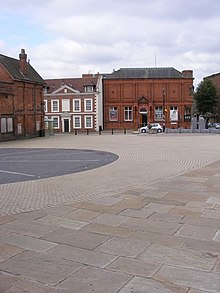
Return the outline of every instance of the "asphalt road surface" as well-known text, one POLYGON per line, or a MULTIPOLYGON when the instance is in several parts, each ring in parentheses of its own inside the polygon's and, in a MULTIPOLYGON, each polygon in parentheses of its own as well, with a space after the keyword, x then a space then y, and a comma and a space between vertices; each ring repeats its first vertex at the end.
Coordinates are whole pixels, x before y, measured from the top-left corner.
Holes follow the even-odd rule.
POLYGON ((118 159, 117 155, 109 152, 89 150, 67 149, 21 148, 0 148, 0 184, 4 184, 24 181, 41 179, 69 174, 89 170, 103 166, 113 162, 118 159))

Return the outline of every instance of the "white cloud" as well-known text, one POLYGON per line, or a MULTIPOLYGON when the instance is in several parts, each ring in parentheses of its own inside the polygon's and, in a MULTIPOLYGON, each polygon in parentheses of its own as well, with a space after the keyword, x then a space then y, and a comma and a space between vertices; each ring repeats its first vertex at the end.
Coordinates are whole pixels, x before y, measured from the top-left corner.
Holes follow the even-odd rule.
MULTIPOLYGON (((98 72, 111 72, 113 68, 117 69, 121 67, 153 67, 155 63, 158 67, 167 66, 174 67, 179 70, 192 69, 197 82, 205 76, 214 73, 219 70, 220 57, 219 52, 220 42, 219 38, 220 22, 220 2, 216 0, 202 0, 198 2, 189 0, 140 0, 136 1, 130 0, 119 0, 110 2, 105 0, 83 0, 79 1, 73 0, 40 0, 36 1, 30 0, 23 1, 23 6, 17 0, 7 0, 1 5, 0 12, 7 15, 6 19, 15 18, 19 15, 27 21, 19 33, 23 40, 14 44, 9 43, 10 38, 0 40, 0 47, 4 54, 13 53, 14 58, 18 56, 21 46, 25 48, 32 64, 44 78, 62 77, 76 77, 89 71, 98 72), (36 30, 32 37, 30 31, 28 36, 24 29, 27 22, 34 28, 41 28, 36 30), (43 36, 35 35, 41 31, 45 34, 43 36)), ((8 35, 12 36, 16 32, 8 30, 8 35)), ((13 29, 19 29, 21 17, 19 18, 18 27, 13 29)))

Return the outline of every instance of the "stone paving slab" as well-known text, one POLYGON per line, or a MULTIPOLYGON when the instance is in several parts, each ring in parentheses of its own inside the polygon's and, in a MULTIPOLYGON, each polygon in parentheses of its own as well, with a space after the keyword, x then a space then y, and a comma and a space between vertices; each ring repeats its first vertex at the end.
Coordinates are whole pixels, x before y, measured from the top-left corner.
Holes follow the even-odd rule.
POLYGON ((181 236, 185 237, 201 239, 206 240, 210 240, 213 238, 217 231, 217 229, 208 227, 202 227, 185 224, 177 231, 175 235, 177 236, 181 236))
POLYGON ((110 254, 109 254, 96 251, 79 248, 75 247, 71 247, 66 245, 60 245, 56 247, 45 253, 55 257, 57 256, 61 259, 65 259, 84 264, 97 267, 100 268, 104 268, 114 260, 118 257, 110 254))
POLYGON ((60 228, 40 238, 48 241, 66 245, 71 246, 88 249, 90 250, 94 249, 109 239, 110 237, 105 235, 97 234, 84 231, 74 231, 71 229, 64 228, 60 228))
POLYGON ((3 228, 8 231, 22 234, 23 235, 27 235, 35 237, 40 237, 56 229, 56 227, 51 225, 48 225, 44 223, 39 223, 35 221, 28 221, 17 219, 15 220, 4 224, 3 228))
POLYGON ((34 251, 39 252, 43 252, 47 250, 56 246, 56 244, 45 240, 38 239, 33 237, 21 235, 14 233, 10 233, 0 238, 0 243, 4 243, 8 244, 25 249, 34 251))
POLYGON ((152 244, 147 248, 137 257, 139 260, 148 261, 152 263, 160 264, 164 264, 179 267, 195 269, 205 271, 211 271, 214 267, 216 260, 216 258, 200 252, 188 249, 171 247, 172 246, 167 246, 159 244, 152 244))
POLYGON ((161 233, 171 235, 177 231, 182 225, 178 223, 166 222, 156 220, 144 219, 136 218, 132 218, 130 219, 129 219, 120 225, 120 227, 129 228, 134 230, 135 231, 144 231, 161 233))
POLYGON ((2 262, 18 254, 19 254, 25 250, 21 248, 16 246, 5 243, 0 243, 0 262, 2 262))
POLYGON ((213 273, 204 272, 202 271, 183 268, 179 268, 170 266, 163 266, 157 273, 154 278, 162 282, 164 281, 188 287, 199 290, 202 290, 208 293, 210 292, 215 293, 219 293, 220 291, 220 276, 213 273))
POLYGON ((79 292, 92 293, 102 293, 106 292, 111 293, 115 293, 119 292, 118 290, 122 287, 131 279, 130 275, 117 272, 102 270, 98 268, 90 267, 84 267, 73 274, 57 286, 59 288, 65 289, 64 293, 65 292, 69 292, 75 293, 79 292))
POLYGON ((133 292, 144 293, 173 293, 174 291, 167 288, 164 285, 157 281, 139 277, 135 277, 129 282, 128 283, 124 288, 119 291, 121 293, 129 293, 133 292))
POLYGON ((76 220, 69 219, 62 217, 58 216, 60 217, 49 215, 46 216, 36 220, 37 223, 40 223, 54 226, 55 227, 61 227, 68 228, 76 230, 78 230, 83 227, 89 224, 87 223, 89 222, 85 222, 76 220))
POLYGON ((136 231, 136 232, 128 236, 128 238, 134 239, 138 239, 153 242, 151 243, 156 243, 163 244, 169 246, 178 247, 183 246, 183 245, 187 240, 189 238, 180 237, 171 235, 167 235, 160 233, 141 231, 136 231))
POLYGON ((133 239, 129 239, 119 238, 113 237, 97 248, 96 247, 96 251, 104 252, 104 253, 116 255, 121 256, 131 257, 135 257, 143 251, 146 247, 150 245, 150 242, 141 240, 133 239))
POLYGON ((110 269, 114 271, 120 271, 120 272, 143 277, 151 278, 156 272, 160 267, 160 265, 148 262, 144 262, 140 260, 134 259, 133 258, 119 257, 119 258, 112 262, 107 268, 108 269, 110 269))
POLYGON ((29 251, 25 251, 20 254, 15 256, 12 258, 0 263, 0 270, 16 275, 20 275, 34 280, 42 283, 51 285, 55 285, 64 279, 69 275, 81 267, 82 265, 78 263, 60 258, 57 258, 55 254, 52 258, 52 256, 35 252, 29 251))

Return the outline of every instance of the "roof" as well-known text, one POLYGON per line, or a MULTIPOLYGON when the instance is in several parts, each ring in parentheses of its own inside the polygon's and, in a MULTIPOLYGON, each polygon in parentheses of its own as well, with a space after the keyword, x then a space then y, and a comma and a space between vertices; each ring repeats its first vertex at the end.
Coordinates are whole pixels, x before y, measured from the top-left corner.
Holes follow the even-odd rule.
POLYGON ((76 78, 68 78, 50 79, 46 79, 45 82, 47 85, 47 93, 49 94, 55 91, 64 85, 67 85, 72 88, 80 92, 85 92, 85 91, 84 87, 87 86, 91 85, 95 86, 97 85, 98 77, 96 74, 95 78, 93 75, 89 76, 87 75, 86 77, 76 78))
POLYGON ((111 74, 106 76, 106 79, 125 79, 146 78, 150 79, 167 78, 184 78, 183 74, 177 70, 172 67, 158 68, 154 67, 156 68, 120 68, 119 70, 115 71, 111 74))
POLYGON ((7 70, 14 80, 28 81, 31 82, 37 83, 44 84, 44 80, 43 79, 29 63, 27 63, 27 75, 24 76, 19 69, 19 61, 21 60, 16 59, 0 54, 0 62, 7 70))

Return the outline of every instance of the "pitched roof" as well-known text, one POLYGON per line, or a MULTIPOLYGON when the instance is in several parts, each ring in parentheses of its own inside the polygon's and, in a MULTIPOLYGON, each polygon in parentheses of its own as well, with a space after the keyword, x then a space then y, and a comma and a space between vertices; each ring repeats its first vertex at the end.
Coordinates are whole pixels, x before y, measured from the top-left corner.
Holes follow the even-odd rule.
POLYGON ((0 54, 0 62, 7 70, 14 80, 18 80, 25 81, 33 82, 43 84, 44 82, 43 78, 39 75, 33 67, 28 63, 27 64, 27 75, 24 76, 20 70, 19 67, 19 60, 13 58, 0 54))
POLYGON ((47 93, 49 94, 55 91, 64 85, 67 85, 72 88, 80 92, 85 92, 85 91, 84 87, 87 86, 91 85, 95 86, 97 85, 98 77, 96 74, 95 78, 92 74, 91 76, 89 76, 78 78, 68 78, 50 79, 46 79, 45 82, 47 85, 47 93))
POLYGON ((177 70, 172 67, 156 68, 157 67, 153 68, 120 68, 119 70, 115 71, 111 74, 106 76, 106 79, 122 79, 141 78, 146 78, 150 79, 159 78, 183 78, 183 74, 177 70))

